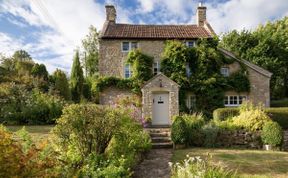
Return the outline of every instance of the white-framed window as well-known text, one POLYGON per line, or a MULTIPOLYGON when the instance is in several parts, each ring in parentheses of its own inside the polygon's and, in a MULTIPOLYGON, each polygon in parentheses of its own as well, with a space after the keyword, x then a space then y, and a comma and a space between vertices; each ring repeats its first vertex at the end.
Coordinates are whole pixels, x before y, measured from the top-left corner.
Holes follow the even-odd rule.
POLYGON ((130 64, 125 64, 124 69, 124 78, 128 79, 128 78, 132 77, 133 72, 130 64))
POLYGON ((196 42, 194 41, 186 41, 185 44, 187 47, 191 48, 196 46, 196 42))
POLYGON ((156 75, 160 72, 160 63, 161 62, 157 61, 153 63, 153 74, 156 75))
POLYGON ((188 94, 186 100, 186 105, 188 109, 192 109, 196 107, 196 96, 193 94, 188 94))
POLYGON ((189 63, 186 63, 186 76, 189 77, 192 75, 191 69, 190 68, 189 63))
POLYGON ((227 106, 238 106, 242 104, 243 102, 243 101, 247 100, 247 96, 243 95, 228 95, 230 96, 225 96, 224 101, 224 105, 227 106))
POLYGON ((229 68, 227 67, 221 67, 221 72, 220 70, 221 74, 225 77, 228 77, 229 75, 229 68))
POLYGON ((138 47, 138 42, 129 42, 125 41, 127 42, 122 42, 122 52, 129 52, 131 50, 139 48, 138 47))

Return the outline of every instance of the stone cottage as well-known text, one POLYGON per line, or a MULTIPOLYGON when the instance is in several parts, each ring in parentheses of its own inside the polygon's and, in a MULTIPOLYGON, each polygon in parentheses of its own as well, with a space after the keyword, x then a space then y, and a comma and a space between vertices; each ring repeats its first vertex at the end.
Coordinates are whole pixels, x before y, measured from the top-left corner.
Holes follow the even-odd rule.
MULTIPOLYGON (((161 54, 164 48, 164 42, 167 40, 182 40, 187 46, 192 48, 196 45, 195 41, 200 38, 212 38, 215 34, 212 28, 206 19, 206 8, 200 4, 197 8, 197 23, 184 25, 149 25, 127 24, 121 24, 116 22, 116 10, 114 6, 110 5, 106 5, 106 19, 101 34, 100 41, 99 72, 101 76, 111 76, 121 78, 128 78, 132 76, 131 66, 126 63, 126 58, 129 51, 133 49, 140 48, 142 52, 150 56, 154 57, 154 62, 152 68, 155 76, 144 84, 141 89, 142 93, 142 113, 145 118, 152 118, 152 125, 171 125, 171 117, 179 113, 179 85, 161 73, 160 68, 161 54)), ((235 59, 234 63, 221 67, 221 75, 228 76, 240 69, 240 62, 245 65, 249 74, 249 79, 251 87, 250 92, 238 93, 234 91, 229 91, 225 93, 224 103, 226 107, 234 107, 240 105, 243 100, 250 100, 256 103, 263 103, 267 108, 270 104, 270 79, 272 74, 266 70, 245 60, 238 59, 230 52, 220 48, 224 55, 235 59)), ((120 96, 129 96, 133 94, 129 91, 121 90, 111 87, 106 89, 100 95, 100 104, 108 104, 114 99, 120 96)), ((187 96, 186 103, 188 108, 194 106, 196 97, 190 92, 187 96)))

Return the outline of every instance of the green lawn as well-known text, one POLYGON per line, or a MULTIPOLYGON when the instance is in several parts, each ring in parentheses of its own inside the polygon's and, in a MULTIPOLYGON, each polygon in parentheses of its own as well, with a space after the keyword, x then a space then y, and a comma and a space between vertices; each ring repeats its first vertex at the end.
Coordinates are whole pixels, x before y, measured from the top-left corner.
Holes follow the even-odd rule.
POLYGON ((238 174, 242 177, 264 178, 269 177, 277 178, 277 177, 281 178, 288 177, 288 152, 272 151, 253 150, 219 149, 192 148, 192 149, 175 150, 172 159, 173 162, 184 160, 187 154, 191 156, 201 156, 207 158, 208 154, 212 156, 211 161, 214 163, 219 163, 229 169, 237 170, 238 174))
MULTIPOLYGON (((35 142, 39 142, 39 141, 47 139, 49 135, 51 130, 54 126, 55 125, 34 125, 32 126, 25 126, 25 128, 30 134, 32 138, 35 142)), ((7 127, 9 131, 15 132, 21 129, 22 129, 23 126, 5 126, 7 127)))

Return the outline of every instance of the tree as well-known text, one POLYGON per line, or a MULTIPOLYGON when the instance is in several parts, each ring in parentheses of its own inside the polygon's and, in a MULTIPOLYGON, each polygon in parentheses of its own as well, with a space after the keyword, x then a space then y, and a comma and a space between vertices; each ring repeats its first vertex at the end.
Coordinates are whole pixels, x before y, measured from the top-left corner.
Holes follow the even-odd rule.
POLYGON ((286 17, 281 20, 273 22, 274 23, 269 22, 266 24, 259 27, 253 31, 248 31, 244 30, 240 32, 234 31, 224 34, 222 38, 221 45, 223 47, 234 52, 239 57, 250 61, 268 70, 273 73, 271 80, 271 88, 272 98, 279 99, 284 97, 288 97, 288 50, 287 46, 288 36, 288 17, 286 17))
POLYGON ((64 98, 64 99, 69 100, 71 99, 71 95, 69 87, 69 84, 65 73, 59 69, 55 69, 57 70, 53 73, 52 77, 54 82, 54 86, 55 90, 56 90, 60 93, 58 94, 64 98))
POLYGON ((32 67, 31 72, 31 73, 34 77, 38 77, 44 79, 46 82, 48 79, 48 72, 45 65, 43 64, 37 64, 37 63, 32 67))
POLYGON ((72 100, 76 102, 80 102, 81 96, 82 96, 83 86, 84 79, 83 74, 82 68, 79 59, 79 51, 77 50, 75 54, 73 63, 72 68, 70 82, 71 92, 72 96, 72 100))
POLYGON ((32 59, 29 53, 24 50, 18 50, 17 52, 16 50, 12 57, 16 60, 23 61, 32 61, 32 59))
POLYGON ((82 58, 82 62, 85 72, 85 76, 92 76, 98 72, 98 61, 99 43, 99 34, 94 26, 90 26, 89 29, 89 33, 90 34, 86 35, 85 39, 82 40, 82 45, 84 49, 84 57, 82 58))

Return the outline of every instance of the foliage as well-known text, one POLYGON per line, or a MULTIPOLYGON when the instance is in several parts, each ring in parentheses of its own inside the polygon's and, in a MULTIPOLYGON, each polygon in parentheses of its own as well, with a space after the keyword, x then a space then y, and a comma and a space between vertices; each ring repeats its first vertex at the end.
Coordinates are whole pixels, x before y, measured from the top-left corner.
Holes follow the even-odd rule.
POLYGON ((31 74, 35 77, 43 78, 43 79, 47 81, 48 79, 48 72, 44 64, 37 64, 37 63, 32 67, 31 72, 31 74))
POLYGON ((82 58, 82 62, 86 77, 91 77, 97 73, 98 71, 98 67, 99 49, 99 33, 95 27, 91 25, 89 28, 89 33, 90 34, 86 35, 85 39, 82 40, 82 45, 84 49, 84 58, 82 58))
POLYGON ((176 116, 173 120, 173 122, 171 128, 171 138, 175 145, 176 144, 185 144, 187 140, 186 137, 187 126, 183 118, 184 117, 178 116, 176 116))
POLYGON ((119 89, 127 90, 131 90, 136 93, 140 93, 140 86, 135 84, 132 79, 122 79, 115 77, 100 77, 96 82, 96 86, 94 88, 94 92, 100 92, 109 87, 115 87, 119 89))
POLYGON ((68 80, 65 73, 59 69, 56 69, 56 70, 51 77, 54 84, 53 88, 57 91, 57 94, 64 98, 66 100, 70 100, 71 98, 71 94, 70 92, 68 80))
POLYGON ((17 50, 19 51, 15 51, 13 55, 13 57, 15 60, 24 61, 31 61, 32 59, 29 53, 24 50, 17 50))
POLYGON ((82 96, 83 86, 84 79, 83 74, 82 68, 79 59, 79 51, 76 51, 74 58, 72 67, 71 72, 70 83, 72 98, 73 101, 77 103, 78 102, 80 102, 82 96))
POLYGON ((249 31, 245 30, 238 32, 235 30, 227 33, 222 36, 221 46, 236 53, 239 57, 250 61, 272 72, 273 74, 271 80, 271 90, 272 98, 279 99, 284 97, 288 97, 288 64, 287 60, 288 56, 287 44, 288 36, 288 18, 284 17, 283 19, 273 22, 269 22, 266 24, 260 26, 253 31, 249 31))
POLYGON ((164 74, 176 82, 180 85, 179 100, 181 112, 187 110, 185 103, 186 95, 187 91, 192 92, 196 95, 196 111, 201 111, 206 116, 210 117, 213 110, 220 107, 223 107, 224 91, 228 90, 243 91, 249 91, 250 87, 249 81, 246 72, 245 68, 243 68, 229 77, 223 77, 220 73, 220 68, 225 64, 229 64, 234 62, 233 59, 225 57, 218 49, 218 39, 199 39, 196 48, 188 48, 180 41, 168 41, 166 44, 163 55, 163 59, 161 63, 161 69, 164 74), (189 66, 190 75, 187 75, 188 69, 189 66))
POLYGON ((59 117, 62 113, 62 109, 65 103, 60 99, 54 96, 43 93, 37 90, 29 91, 22 86, 13 83, 9 84, 0 86, 0 99, 1 97, 0 104, 1 108, 0 109, 0 121, 11 124, 49 124, 54 123, 55 119, 59 117))
POLYGON ((253 131, 262 130, 263 127, 265 123, 271 121, 270 117, 261 109, 259 108, 253 108, 255 109, 240 110, 240 115, 233 118, 233 122, 236 126, 241 127, 248 130, 253 131))
POLYGON ((265 111, 273 121, 277 122, 283 129, 288 129, 288 107, 281 107, 279 108, 269 108, 265 109, 265 111))
POLYGON ((242 69, 240 71, 233 73, 228 77, 227 78, 227 90, 233 90, 237 92, 249 92, 250 90, 250 83, 248 77, 248 72, 246 70, 242 69))
POLYGON ((212 122, 211 122, 207 124, 202 128, 202 131, 204 135, 204 146, 207 147, 215 147, 216 145, 216 140, 218 135, 219 129, 219 127, 212 122))
POLYGON ((221 121, 227 120, 229 118, 233 118, 231 117, 238 116, 239 114, 239 108, 232 108, 226 107, 228 108, 219 108, 213 111, 213 117, 214 121, 218 122, 221 121))
POLYGON ((203 136, 201 130, 205 123, 204 117, 202 113, 194 113, 191 115, 186 114, 182 116, 181 116, 184 120, 186 125, 186 129, 188 130, 185 131, 186 135, 186 144, 187 144, 191 146, 199 146, 203 144, 203 136))
POLYGON ((23 129, 17 134, 18 140, 14 139, 15 135, 13 135, 9 132, 1 124, 0 129, 0 177, 58 177, 57 166, 57 162, 55 158, 55 154, 47 142, 40 143, 37 147, 32 143, 30 137, 25 129, 23 129))
POLYGON ((281 127, 278 123, 274 122, 268 122, 264 124, 263 129, 261 133, 261 137, 264 144, 268 144, 274 146, 281 146, 283 139, 283 132, 281 127))
POLYGON ((284 99, 280 100, 272 100, 271 103, 271 107, 288 107, 288 99, 284 99))
POLYGON ((59 159, 61 159, 65 164, 62 169, 63 175, 70 177, 76 176, 91 177, 127 177, 131 176, 131 168, 139 159, 139 153, 146 151, 151 147, 151 143, 149 135, 145 132, 143 130, 141 126, 135 119, 131 117, 129 112, 125 108, 117 107, 112 108, 93 104, 73 104, 64 109, 62 117, 57 120, 57 124, 53 131, 53 132, 56 137, 54 144, 60 155, 59 159))
POLYGON ((129 52, 127 59, 127 63, 131 64, 132 65, 133 75, 133 79, 136 80, 141 83, 148 80, 153 77, 152 69, 153 61, 153 57, 151 57, 142 53, 141 52, 139 49, 137 49, 129 52))
POLYGON ((171 164, 172 174, 171 178, 188 178, 192 177, 207 178, 231 178, 240 177, 238 176, 237 176, 236 172, 224 169, 224 168, 218 165, 212 164, 210 160, 206 160, 202 159, 199 157, 190 157, 188 154, 187 157, 184 161, 179 163, 171 164))

